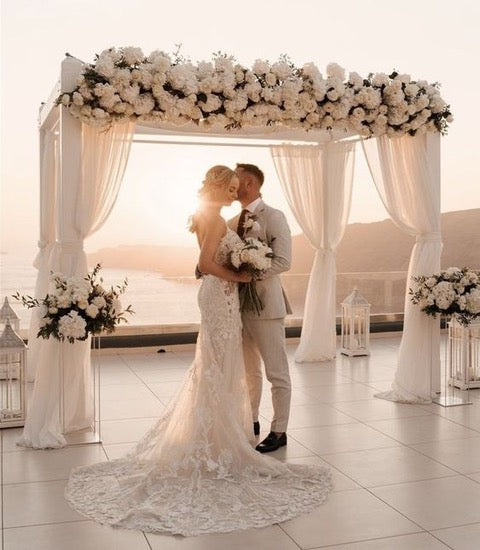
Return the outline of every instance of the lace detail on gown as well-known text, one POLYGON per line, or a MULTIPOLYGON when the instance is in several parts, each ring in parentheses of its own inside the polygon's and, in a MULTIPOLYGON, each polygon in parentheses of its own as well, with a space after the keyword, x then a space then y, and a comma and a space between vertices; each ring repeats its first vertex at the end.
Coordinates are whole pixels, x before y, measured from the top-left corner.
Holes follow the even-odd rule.
MULTIPOLYGON (((276 459, 259 453, 253 449, 252 419, 243 363, 241 336, 241 323, 237 285, 207 274, 203 279, 198 298, 201 315, 201 324, 194 361, 179 392, 171 401, 165 414, 147 433, 132 452, 122 458, 73 470, 66 489, 66 497, 71 506, 81 513, 101 523, 146 531, 190 535, 260 527, 287 520, 310 510, 325 500, 331 488, 329 470, 321 467, 283 464, 276 459)), ((219 244, 216 256, 218 263, 224 263, 232 244, 240 237, 229 229, 219 244)))

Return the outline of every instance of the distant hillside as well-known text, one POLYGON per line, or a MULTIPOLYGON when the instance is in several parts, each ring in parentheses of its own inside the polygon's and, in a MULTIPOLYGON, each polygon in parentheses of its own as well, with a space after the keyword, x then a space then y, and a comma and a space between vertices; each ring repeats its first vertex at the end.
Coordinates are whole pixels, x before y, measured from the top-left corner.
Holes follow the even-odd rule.
MULTIPOLYGON (((411 251, 414 243, 414 238, 404 233, 395 226, 390 219, 379 222, 348 225, 343 239, 337 253, 337 269, 338 273, 396 271, 407 271, 411 251)), ((101 262, 104 267, 137 269, 157 271, 166 276, 192 275, 198 256, 198 250, 194 247, 141 246, 122 246, 104 249, 88 255, 89 265, 101 262)), ((442 267, 456 266, 460 267, 465 266, 480 268, 480 208, 446 213, 442 214, 442 236, 444 243, 442 258, 442 267)), ((309 273, 313 260, 313 250, 304 235, 298 235, 293 238, 293 256, 291 273, 309 273)))
MULTIPOLYGON (((337 271, 346 273, 362 271, 366 272, 397 271, 406 271, 415 239, 401 231, 390 219, 382 221, 364 224, 357 223, 348 225, 337 252, 337 271)), ((480 268, 480 209, 467 210, 442 213, 441 220, 442 239, 444 244, 442 254, 442 267, 456 266, 460 267, 465 266, 480 268)), ((297 272, 310 272, 313 260, 313 250, 303 234, 294 237, 292 271, 297 272)))

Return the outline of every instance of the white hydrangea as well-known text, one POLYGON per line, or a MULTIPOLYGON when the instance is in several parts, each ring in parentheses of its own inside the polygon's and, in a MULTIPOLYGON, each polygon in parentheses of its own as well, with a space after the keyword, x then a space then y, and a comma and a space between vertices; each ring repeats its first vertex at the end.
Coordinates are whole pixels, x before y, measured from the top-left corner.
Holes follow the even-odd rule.
POLYGON ((376 73, 373 78, 372 80, 372 84, 377 87, 380 87, 388 85, 390 81, 389 76, 384 73, 376 73))
POLYGON ((141 117, 145 120, 167 120, 176 124, 203 119, 203 124, 225 126, 234 123, 262 126, 276 122, 298 129, 322 128, 355 129, 363 136, 373 135, 435 132, 453 117, 446 112, 446 103, 440 96, 438 87, 423 81, 412 81, 410 75, 400 74, 393 79, 383 73, 378 73, 370 79, 372 86, 359 73, 351 72, 345 83, 345 70, 336 63, 328 64, 325 79, 314 63, 308 63, 298 69, 284 59, 272 64, 258 58, 250 70, 226 57, 219 56, 212 62, 201 61, 195 65, 190 62, 176 60, 174 66, 169 55, 161 51, 154 51, 146 58, 140 48, 129 47, 118 49, 112 48, 101 53, 92 69, 108 83, 101 83, 89 72, 77 79, 78 87, 70 94, 63 94, 58 100, 72 115, 92 124, 104 126, 119 118, 141 117), (349 115, 354 107, 360 107, 366 111, 364 119, 349 115), (259 106, 254 109, 244 105, 246 98, 259 106), (438 117, 432 120, 432 114, 442 113, 440 125, 438 117), (323 109, 326 97, 330 103, 327 110, 323 109), (238 93, 244 94, 241 99, 237 100, 238 93), (178 90, 186 97, 179 97, 178 90))
POLYGON ((71 311, 66 315, 60 317, 58 324, 58 330, 59 334, 65 338, 74 338, 72 339, 84 338, 86 335, 86 321, 75 311, 71 311))
POLYGON ((257 59, 254 63, 252 69, 255 74, 262 75, 266 74, 271 71, 270 70, 270 65, 268 61, 260 60, 262 59, 257 59))
POLYGON ((145 57, 141 48, 137 47, 127 47, 123 49, 123 54, 126 65, 132 65, 141 63, 145 57))
POLYGON ((133 103, 133 107, 135 114, 140 115, 140 116, 148 113, 153 109, 155 105, 155 101, 153 97, 150 93, 143 93, 136 98, 133 103))
POLYGON ((147 60, 155 69, 155 71, 162 73, 166 72, 169 68, 171 64, 170 57, 165 53, 159 50, 155 50, 148 56, 147 60))
POLYGON ((470 313, 475 315, 480 314, 480 288, 474 288, 469 293, 465 294, 466 304, 466 310, 470 313))
POLYGON ((364 81, 363 77, 356 72, 350 72, 348 82, 353 86, 354 90, 358 90, 362 88, 364 83, 364 81))
POLYGON ((336 63, 331 63, 327 65, 326 70, 327 76, 335 78, 337 78, 342 81, 345 79, 345 69, 336 63))
POLYGON ((272 65, 270 69, 272 73, 276 75, 278 79, 283 80, 287 79, 290 75, 291 75, 292 71, 291 67, 286 63, 282 62, 277 62, 272 65))
POLYGON ((58 308, 63 309, 70 307, 72 303, 71 295, 67 293, 63 294, 62 294, 57 297, 57 302, 58 308))
POLYGON ((440 309, 444 310, 448 309, 456 298, 456 293, 451 283, 447 281, 441 281, 432 289, 432 293, 436 303, 440 309))

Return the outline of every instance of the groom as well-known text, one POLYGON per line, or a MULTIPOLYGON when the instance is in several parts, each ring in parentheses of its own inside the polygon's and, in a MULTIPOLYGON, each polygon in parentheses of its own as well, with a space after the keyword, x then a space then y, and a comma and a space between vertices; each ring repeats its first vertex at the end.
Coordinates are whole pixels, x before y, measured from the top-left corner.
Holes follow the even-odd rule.
POLYGON ((261 367, 261 359, 263 359, 266 375, 271 385, 273 409, 274 413, 269 434, 255 449, 263 453, 274 451, 287 444, 286 432, 290 407, 291 387, 285 341, 284 318, 291 310, 281 285, 279 274, 290 269, 291 259, 291 237, 287 220, 282 212, 267 205, 262 200, 260 190, 264 180, 264 174, 257 166, 249 164, 237 164, 236 172, 239 178, 238 199, 242 206, 242 212, 228 222, 230 228, 236 231, 242 238, 255 237, 267 243, 273 250, 272 266, 256 284, 256 288, 265 308, 258 315, 255 311, 242 313, 243 332, 243 347, 247 380, 252 408, 255 436, 261 432, 258 419, 263 377, 261 367))

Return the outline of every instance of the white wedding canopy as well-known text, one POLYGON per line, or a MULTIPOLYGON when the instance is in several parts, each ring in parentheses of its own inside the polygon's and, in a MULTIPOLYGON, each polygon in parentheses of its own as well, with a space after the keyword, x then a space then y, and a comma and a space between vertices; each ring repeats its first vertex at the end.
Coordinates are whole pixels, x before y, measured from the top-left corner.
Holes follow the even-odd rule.
MULTIPOLYGON (((114 205, 128 159, 131 143, 135 133, 222 136, 261 140, 271 144, 272 155, 283 190, 294 215, 316 252, 307 292, 301 338, 295 359, 301 363, 333 359, 336 353, 335 324, 335 250, 342 238, 349 215, 355 145, 354 135, 329 131, 280 130, 276 126, 269 131, 256 131, 251 128, 225 131, 202 129, 194 125, 115 123, 107 130, 82 123, 68 112, 67 108, 57 106, 54 101, 61 93, 73 90, 84 65, 72 56, 62 61, 61 80, 40 112, 41 204, 39 253, 35 263, 38 270, 36 297, 41 298, 49 291, 49 271, 64 273, 68 276, 83 276, 87 270, 83 241, 102 226, 114 205)), ((440 136, 437 132, 413 136, 371 138, 363 144, 375 183, 387 209, 396 224, 417 238, 409 266, 409 276, 434 273, 440 266, 440 136)), ((23 445, 38 448, 65 446, 64 434, 92 425, 92 417, 89 377, 90 341, 63 344, 56 340, 37 340, 38 320, 33 314, 29 334, 30 356, 29 378, 35 382, 23 438, 23 445), (61 428, 58 413, 58 387, 62 360, 65 368, 65 426, 61 428)), ((435 388, 439 378, 439 323, 429 318, 412 306, 406 296, 404 328, 395 381, 391 391, 381 397, 403 402, 430 402, 432 395, 432 372, 435 388)))

